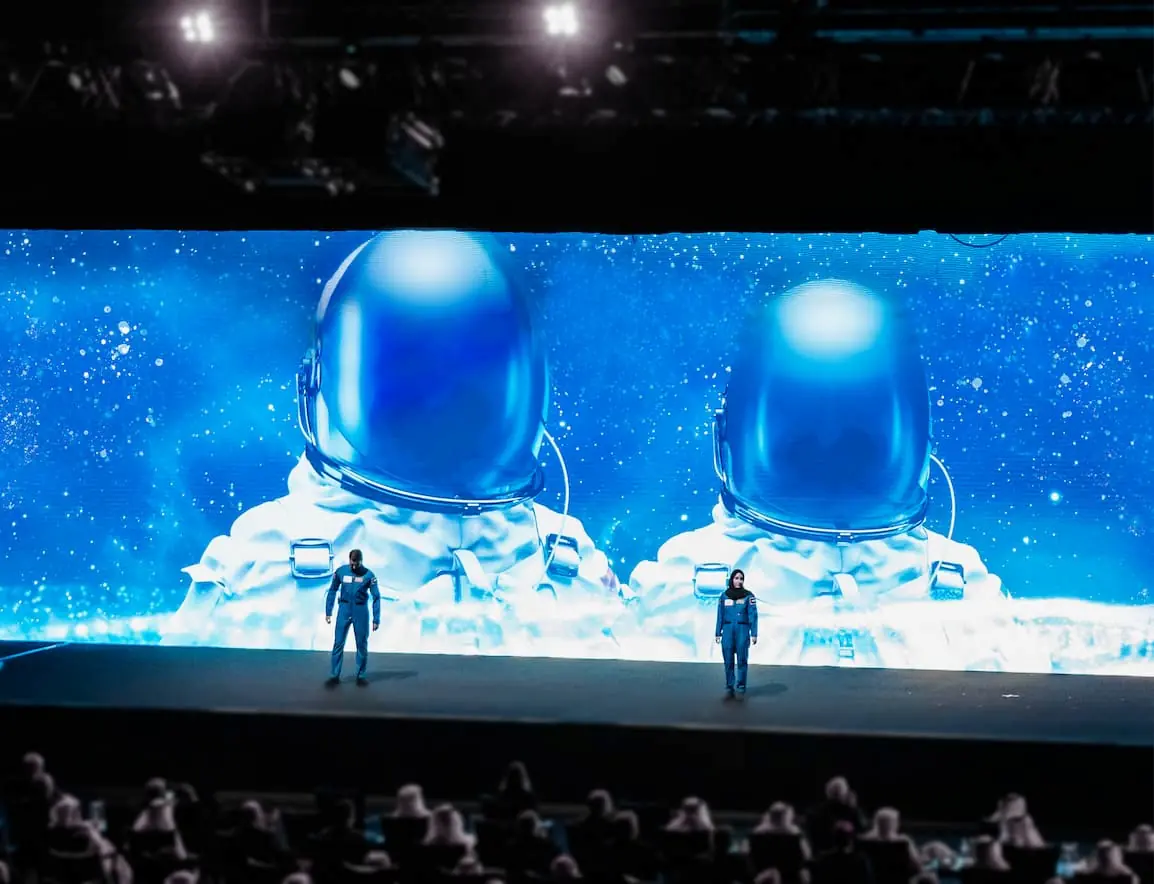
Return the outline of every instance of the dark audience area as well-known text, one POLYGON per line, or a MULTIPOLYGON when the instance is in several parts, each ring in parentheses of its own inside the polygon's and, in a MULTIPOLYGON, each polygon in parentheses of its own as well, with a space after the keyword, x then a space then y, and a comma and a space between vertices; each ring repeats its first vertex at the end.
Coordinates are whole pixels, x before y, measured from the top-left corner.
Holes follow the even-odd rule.
POLYGON ((844 777, 833 777, 809 804, 792 805, 767 793, 767 809, 761 817, 711 808, 705 797, 687 797, 673 809, 595 787, 583 808, 559 805, 536 793, 529 773, 521 763, 510 764, 490 795, 429 801, 419 784, 402 785, 391 799, 329 790, 310 795, 199 794, 193 786, 157 778, 135 788, 56 782, 44 757, 29 752, 4 784, 0 884, 131 884, 333 884, 387 882, 402 884, 510 884, 583 879, 610 884, 657 882, 664 884, 1051 884, 1154 884, 1154 828, 1147 824, 1123 833, 1083 832, 1045 833, 1045 808, 1030 808, 1022 795, 1006 794, 987 818, 959 823, 905 821, 896 807, 869 808, 844 777))

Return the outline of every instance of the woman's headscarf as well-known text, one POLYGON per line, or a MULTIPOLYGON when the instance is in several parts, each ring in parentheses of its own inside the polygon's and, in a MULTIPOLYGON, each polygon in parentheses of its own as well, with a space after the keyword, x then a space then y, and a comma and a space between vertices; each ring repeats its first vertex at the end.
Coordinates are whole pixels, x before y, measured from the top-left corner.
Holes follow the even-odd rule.
POLYGON ((735 569, 729 573, 727 580, 726 596, 734 601, 742 598, 748 593, 744 588, 738 589, 734 587, 734 576, 740 574, 744 581, 745 573, 740 569, 735 569))

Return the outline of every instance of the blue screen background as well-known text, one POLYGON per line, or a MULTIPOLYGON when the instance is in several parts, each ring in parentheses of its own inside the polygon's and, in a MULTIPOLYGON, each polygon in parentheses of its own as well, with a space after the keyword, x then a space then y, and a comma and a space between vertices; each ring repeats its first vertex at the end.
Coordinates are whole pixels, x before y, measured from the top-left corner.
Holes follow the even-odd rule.
MULTIPOLYGON (((1149 604, 1154 557, 1150 540, 1154 369, 1154 237, 1020 234, 1003 240, 924 235, 501 235, 524 274, 553 371, 554 396, 549 425, 566 456, 572 483, 572 508, 623 579, 670 536, 705 523, 717 494, 709 434, 743 316, 766 296, 814 278, 845 278, 903 297, 914 312, 930 380, 937 452, 951 471, 958 495, 957 539, 974 546, 1017 598, 1063 597, 1118 604, 1149 604)), ((0 551, 7 565, 0 590, 0 627, 29 637, 50 618, 133 617, 175 611, 188 588, 181 571, 245 509, 279 496, 303 446, 296 421, 294 373, 305 350, 322 284, 367 234, 298 232, 7 232, 1 233, 5 346, 0 367, 3 458, 0 467, 0 551)), ((949 499, 935 474, 929 526, 944 531, 949 499)), ((561 482, 546 446, 548 484, 541 502, 560 509, 561 482)))

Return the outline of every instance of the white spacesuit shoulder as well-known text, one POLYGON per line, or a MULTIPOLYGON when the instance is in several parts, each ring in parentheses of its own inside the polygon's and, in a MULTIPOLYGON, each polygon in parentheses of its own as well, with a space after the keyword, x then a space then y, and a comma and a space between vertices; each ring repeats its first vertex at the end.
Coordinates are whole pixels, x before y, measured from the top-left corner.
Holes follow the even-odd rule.
POLYGON ((246 569, 255 558, 256 547, 282 539, 285 514, 281 499, 262 503, 240 514, 234 521, 227 534, 216 536, 210 541, 197 564, 188 567, 183 570, 196 582, 213 582, 234 586, 240 572, 246 569))
POLYGON ((715 523, 704 527, 677 534, 665 541, 658 550, 657 561, 662 563, 682 559, 690 559, 697 563, 708 561, 723 561, 726 553, 731 553, 729 539, 715 523))
POLYGON ((214 582, 236 588, 255 563, 280 563, 287 570, 293 543, 306 538, 334 541, 348 525, 354 515, 317 506, 309 495, 291 494, 260 504, 240 514, 234 521, 227 535, 218 535, 209 543, 197 564, 184 569, 194 582, 214 582))
POLYGON ((687 589, 691 592, 697 566, 705 564, 730 564, 741 553, 719 524, 713 523, 704 527, 677 534, 665 541, 657 551, 656 560, 643 560, 636 565, 629 579, 630 587, 645 603, 663 605, 662 595, 682 595, 687 589))
POLYGON ((290 495, 259 504, 240 514, 234 521, 228 535, 242 543, 262 536, 270 532, 277 534, 292 533, 292 528, 285 523, 294 521, 294 507, 285 505, 291 499, 290 495))

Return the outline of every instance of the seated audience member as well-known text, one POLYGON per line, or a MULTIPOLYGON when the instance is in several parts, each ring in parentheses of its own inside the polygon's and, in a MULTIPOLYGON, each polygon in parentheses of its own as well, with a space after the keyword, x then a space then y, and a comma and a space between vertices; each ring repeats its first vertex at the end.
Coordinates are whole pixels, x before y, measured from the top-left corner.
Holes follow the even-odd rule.
POLYGON ((831 846, 817 855, 810 865, 810 874, 813 884, 874 884, 873 872, 868 858, 857 849, 855 828, 852 821, 843 820, 834 824, 831 834, 831 846))
POLYGON ((1108 840, 1101 840, 1096 846, 1094 855, 1082 863, 1078 871, 1078 877, 1085 878, 1118 880, 1120 884, 1128 882, 1138 883, 1138 877, 1134 871, 1125 864, 1121 847, 1112 841, 1108 840))
POLYGON ((473 837, 466 832, 463 817, 452 805, 444 804, 432 811, 426 836, 423 843, 426 846, 460 846, 471 850, 475 843, 473 837))
POLYGON ((886 807, 878 810, 874 815, 872 825, 867 831, 861 834, 861 838, 876 841, 888 842, 905 841, 909 840, 900 830, 900 814, 896 809, 886 807))
POLYGON ((43 840, 47 824, 48 812, 56 799, 54 782, 48 774, 44 757, 36 752, 28 752, 22 757, 19 769, 0 792, 6 813, 6 834, 10 843, 16 846, 20 861, 27 864, 34 864, 36 855, 43 849, 43 840))
POLYGON ((1028 815, 1028 806, 1025 798, 1017 793, 1009 793, 1000 799, 994 812, 983 820, 982 833, 997 838, 1002 838, 1005 833, 1005 824, 1010 820, 1028 815))
POLYGON ((174 813, 176 828, 189 851, 195 853, 203 846, 208 828, 208 814, 195 789, 190 784, 181 783, 172 785, 172 791, 174 798, 174 813))
POLYGON ((875 813, 872 827, 865 833, 860 836, 862 841, 878 843, 903 843, 908 846, 909 869, 904 878, 907 879, 921 870, 922 863, 921 858, 916 847, 910 838, 900 831, 900 813, 895 808, 882 808, 875 813))
POLYGON ((504 856, 510 870, 516 873, 526 873, 543 875, 548 872, 552 863, 560 855, 560 850, 553 841, 548 830, 536 812, 531 810, 525 810, 518 816, 511 836, 504 851, 504 856))
POLYGON ((279 866, 288 862, 290 855, 278 826, 275 813, 267 813, 258 801, 251 800, 242 803, 238 826, 220 837, 222 850, 229 862, 243 864, 249 861, 267 866, 279 866))
POLYGON ((45 760, 41 754, 34 752, 28 752, 22 757, 19 771, 6 788, 6 796, 10 802, 19 803, 28 799, 32 793, 34 781, 37 777, 48 773, 45 760))
POLYGON ((90 823, 83 818, 80 802, 74 796, 64 795, 52 806, 49 817, 46 845, 51 857, 73 860, 99 858, 103 873, 108 880, 128 884, 132 878, 132 872, 125 860, 118 853, 114 845, 110 842, 90 823))
POLYGON ((422 787, 417 784, 407 784, 398 790, 396 798, 396 805, 392 813, 393 817, 403 819, 428 819, 431 814, 426 805, 422 787))
POLYGON ((1003 819, 1000 823, 999 839, 1004 846, 1026 849, 1046 847, 1046 842, 1036 827, 1032 818, 1027 814, 1003 819))
POLYGON ((354 803, 347 799, 340 799, 333 805, 329 824, 308 839, 307 850, 309 858, 320 865, 327 867, 339 866, 344 863, 353 864, 362 864, 372 847, 364 833, 356 828, 356 808, 354 803))
POLYGON ((169 793, 164 797, 155 798, 136 818, 124 844, 135 873, 140 880, 155 882, 169 877, 171 873, 189 864, 190 856, 176 822, 175 811, 175 796, 169 793))
POLYGON ((808 841, 796 822, 793 807, 785 802, 774 802, 749 835, 749 855, 755 871, 776 870, 784 884, 795 884, 800 881, 806 864, 812 857, 808 841))
POLYGON ((567 826, 570 840, 585 845, 597 845, 606 841, 609 837, 615 809, 612 797, 606 790, 593 790, 587 797, 585 812, 581 819, 567 826))
POLYGON ((715 831, 708 805, 702 799, 695 797, 689 797, 684 800, 672 819, 665 827, 667 832, 674 833, 709 832, 715 831))
POLYGON ((611 838, 614 813, 614 804, 611 796, 607 791, 599 789, 589 793, 586 799, 585 813, 580 819, 566 825, 566 841, 570 854, 582 869, 592 871, 594 878, 601 867, 601 860, 611 838))
POLYGON ((1011 868, 1003 855, 1000 842, 990 837, 979 837, 973 841, 973 857, 972 868, 980 870, 993 871, 1007 871, 1011 868))
POLYGON ((1007 884, 1011 879, 1011 868, 1002 853, 1000 842, 989 836, 982 836, 973 841, 973 860, 970 865, 960 870, 959 876, 963 884, 1007 884))
POLYGON ((660 869, 660 857, 656 848, 640 838, 640 824, 636 813, 629 811, 620 811, 612 819, 609 841, 599 857, 597 871, 608 880, 627 877, 643 881, 655 881, 660 869))
POLYGON ((537 810, 537 800, 525 765, 521 762, 516 761, 509 764, 504 773, 495 794, 486 805, 485 814, 494 819, 513 821, 523 810, 537 810))
POLYGON ((804 841, 804 834, 796 822, 795 809, 786 802, 774 802, 762 817, 753 830, 754 834, 771 833, 779 834, 798 835, 804 841))
POLYGON ((57 852, 75 854, 88 853, 95 843, 95 839, 98 835, 96 828, 90 825, 84 820, 80 802, 74 796, 64 795, 59 797, 50 809, 47 820, 48 838, 46 847, 57 852))
POLYGON ((462 858, 473 853, 476 847, 476 839, 466 832, 463 817, 455 808, 446 804, 434 809, 429 819, 427 834, 410 861, 425 872, 437 870, 448 871, 456 867, 462 858))
POLYGON ((139 805, 140 812, 146 811, 154 801, 173 800, 173 795, 166 779, 159 777, 153 777, 146 782, 143 789, 143 797, 139 805))
POLYGON ((834 846, 833 830, 840 823, 847 823, 856 834, 864 830, 865 822, 855 794, 844 777, 838 776, 829 780, 825 786, 823 799, 805 814, 805 828, 809 842, 815 853, 827 850, 834 846))
POLYGON ((181 860, 186 859, 188 854, 176 824, 174 799, 170 797, 157 797, 139 814, 133 824, 129 840, 130 852, 150 854, 163 852, 181 860))
POLYGON ((46 772, 33 775, 30 786, 29 798, 49 807, 56 803, 61 795, 57 788, 54 777, 46 772))
MULTIPOLYGON (((685 799, 669 823, 665 826, 660 843, 663 865, 663 876, 668 884, 688 884, 708 875, 717 858, 718 848, 718 834, 714 826, 708 805, 700 798, 690 797, 685 799)), ((727 831, 722 837, 729 836, 727 831)))
POLYGON ((756 874, 753 880, 755 884, 782 884, 782 877, 780 872, 775 868, 769 868, 761 871, 756 874))
POLYGON ((185 870, 181 869, 173 872, 164 879, 164 884, 199 884, 199 876, 198 872, 191 870, 185 870))
POLYGON ((23 800, 11 804, 8 808, 10 835, 17 845, 23 863, 33 863, 45 848, 51 810, 60 797, 53 777, 44 771, 31 775, 23 800))
POLYGON ((1134 870, 1142 884, 1154 884, 1154 827, 1147 825, 1140 825, 1130 833, 1124 857, 1126 864, 1134 870))
POLYGON ((1137 853, 1154 853, 1154 827, 1148 824, 1144 824, 1137 827, 1130 833, 1126 850, 1137 853))
POLYGON ((579 867, 574 858, 568 855, 558 855, 552 861, 549 866, 549 875, 552 880, 557 881, 572 881, 581 879, 582 875, 579 867))

